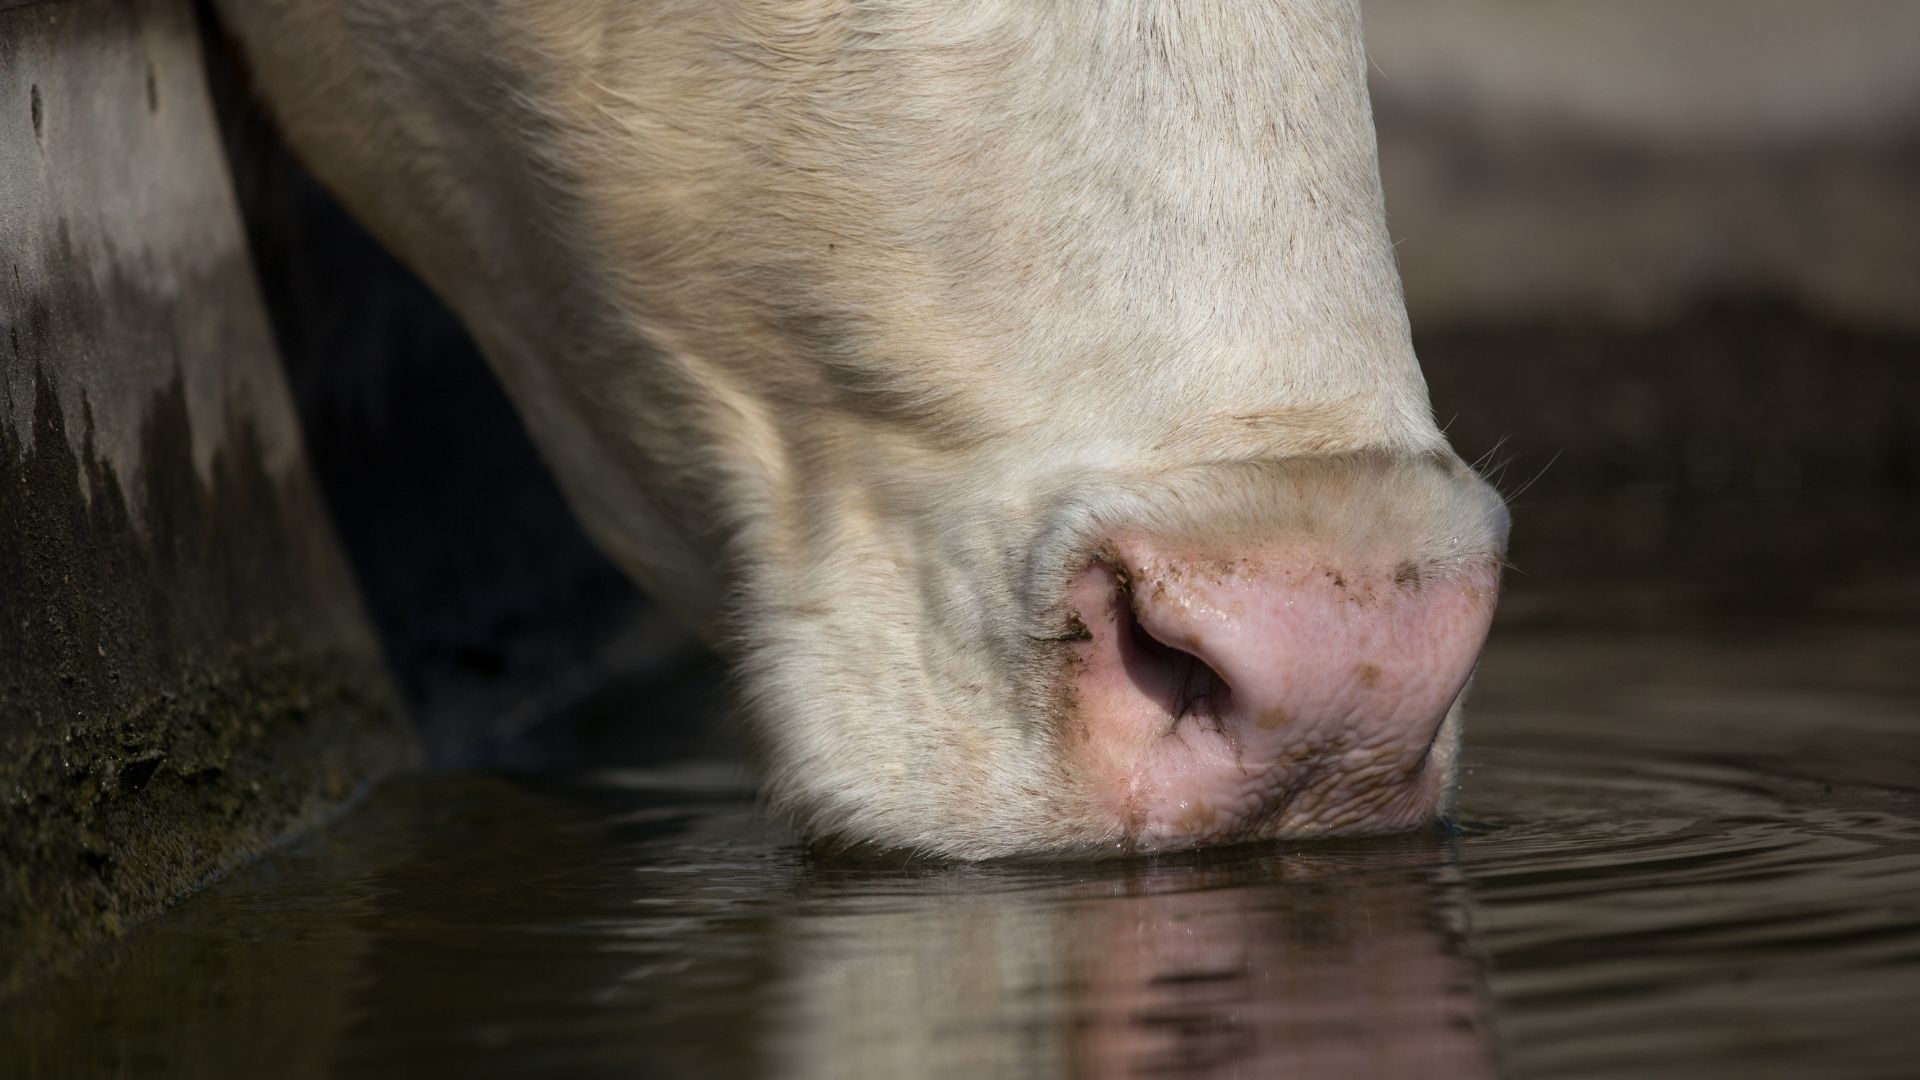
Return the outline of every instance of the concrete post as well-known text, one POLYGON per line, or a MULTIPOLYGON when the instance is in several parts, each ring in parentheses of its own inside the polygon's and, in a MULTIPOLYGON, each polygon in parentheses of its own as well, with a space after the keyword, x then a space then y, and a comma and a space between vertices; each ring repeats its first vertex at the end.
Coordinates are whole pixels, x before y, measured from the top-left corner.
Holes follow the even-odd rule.
POLYGON ((0 996, 295 830, 334 811, 365 785, 418 753, 314 482, 256 286, 205 85, 195 23, 187 0, 83 0, 22 6, 0 0, 0 806, 0 996))

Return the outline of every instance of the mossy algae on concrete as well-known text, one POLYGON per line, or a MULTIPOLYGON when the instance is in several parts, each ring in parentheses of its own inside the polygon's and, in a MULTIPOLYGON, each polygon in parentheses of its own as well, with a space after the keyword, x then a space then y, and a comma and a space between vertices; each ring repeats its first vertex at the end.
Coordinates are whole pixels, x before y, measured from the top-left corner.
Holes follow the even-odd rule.
POLYGON ((393 722, 394 701, 361 657, 317 654, 286 641, 261 640, 220 661, 184 670, 175 684, 124 715, 63 723, 55 739, 17 738, 0 750, 0 786, 7 806, 0 827, 0 995, 42 972, 66 968, 86 941, 114 936, 167 903, 294 832, 322 820, 408 756, 410 744, 393 722))

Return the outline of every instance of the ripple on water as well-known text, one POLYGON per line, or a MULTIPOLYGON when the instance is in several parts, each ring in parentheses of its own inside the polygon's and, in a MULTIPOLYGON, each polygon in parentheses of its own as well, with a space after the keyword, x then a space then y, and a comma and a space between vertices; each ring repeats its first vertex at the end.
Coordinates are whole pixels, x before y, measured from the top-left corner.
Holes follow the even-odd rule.
POLYGON ((1913 725, 1897 718, 1920 697, 1920 664, 1882 663, 1858 641, 1799 641, 1775 657, 1701 646, 1686 664, 1673 642, 1553 642, 1490 653, 1473 746, 1456 833, 1251 847, 1126 862, 965 866, 811 860, 758 813, 734 763, 595 756, 591 769, 512 777, 439 777, 394 784, 333 830, 290 847, 132 933, 86 978, 46 987, 0 1013, 0 1076, 823 1075, 976 1075, 1803 1076, 1911 1075, 1920 1047, 1920 800, 1897 763, 1920 760, 1913 725), (1840 664, 1875 665, 1870 699, 1829 678, 1840 664), (1622 690, 1622 672, 1653 673, 1622 690))
POLYGON ((1902 1075, 1920 1058, 1911 1020, 1920 1008, 1920 818, 1912 792, 1814 782, 1711 761, 1659 760, 1604 745, 1484 752, 1472 780, 1471 806, 1498 808, 1469 827, 1461 845, 1477 938, 1491 961, 1488 983, 1511 1064, 1536 1075, 1902 1075))

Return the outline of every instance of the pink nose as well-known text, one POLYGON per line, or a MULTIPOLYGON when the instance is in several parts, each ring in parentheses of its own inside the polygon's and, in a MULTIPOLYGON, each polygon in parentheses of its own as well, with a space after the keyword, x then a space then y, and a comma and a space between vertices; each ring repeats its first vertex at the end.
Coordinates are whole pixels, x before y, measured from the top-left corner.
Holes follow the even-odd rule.
POLYGON ((1303 542, 1227 557, 1130 538, 1115 543, 1077 579, 1070 602, 1087 633, 1073 645, 1078 660, 1068 678, 1073 753, 1131 844, 1144 848, 1177 847, 1203 840, 1383 831, 1416 826, 1438 813, 1449 793, 1457 723, 1451 720, 1488 630, 1497 590, 1497 565, 1490 557, 1459 565, 1431 565, 1335 555, 1303 542))

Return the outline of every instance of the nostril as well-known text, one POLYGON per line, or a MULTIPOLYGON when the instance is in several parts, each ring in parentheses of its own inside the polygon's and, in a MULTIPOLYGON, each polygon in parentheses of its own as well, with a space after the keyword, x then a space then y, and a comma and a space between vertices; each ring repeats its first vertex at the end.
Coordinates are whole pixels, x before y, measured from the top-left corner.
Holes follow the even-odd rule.
POLYGON ((1492 562, 1403 573, 1399 552, 1334 553, 1288 540, 1226 556, 1164 547, 1126 536, 1085 567, 1072 583, 1069 603, 1079 632, 1060 655, 1059 744, 1117 828, 1146 847, 1176 846, 1202 839, 1380 831, 1427 821, 1444 803, 1454 767, 1454 710, 1490 622, 1498 577, 1492 562))
POLYGON ((1164 706, 1172 723, 1195 714, 1216 723, 1232 708, 1231 688, 1224 678, 1199 656, 1193 647, 1184 647, 1155 638, 1133 611, 1130 586, 1122 583, 1117 615, 1124 643, 1122 659, 1127 672, 1137 688, 1164 706))

